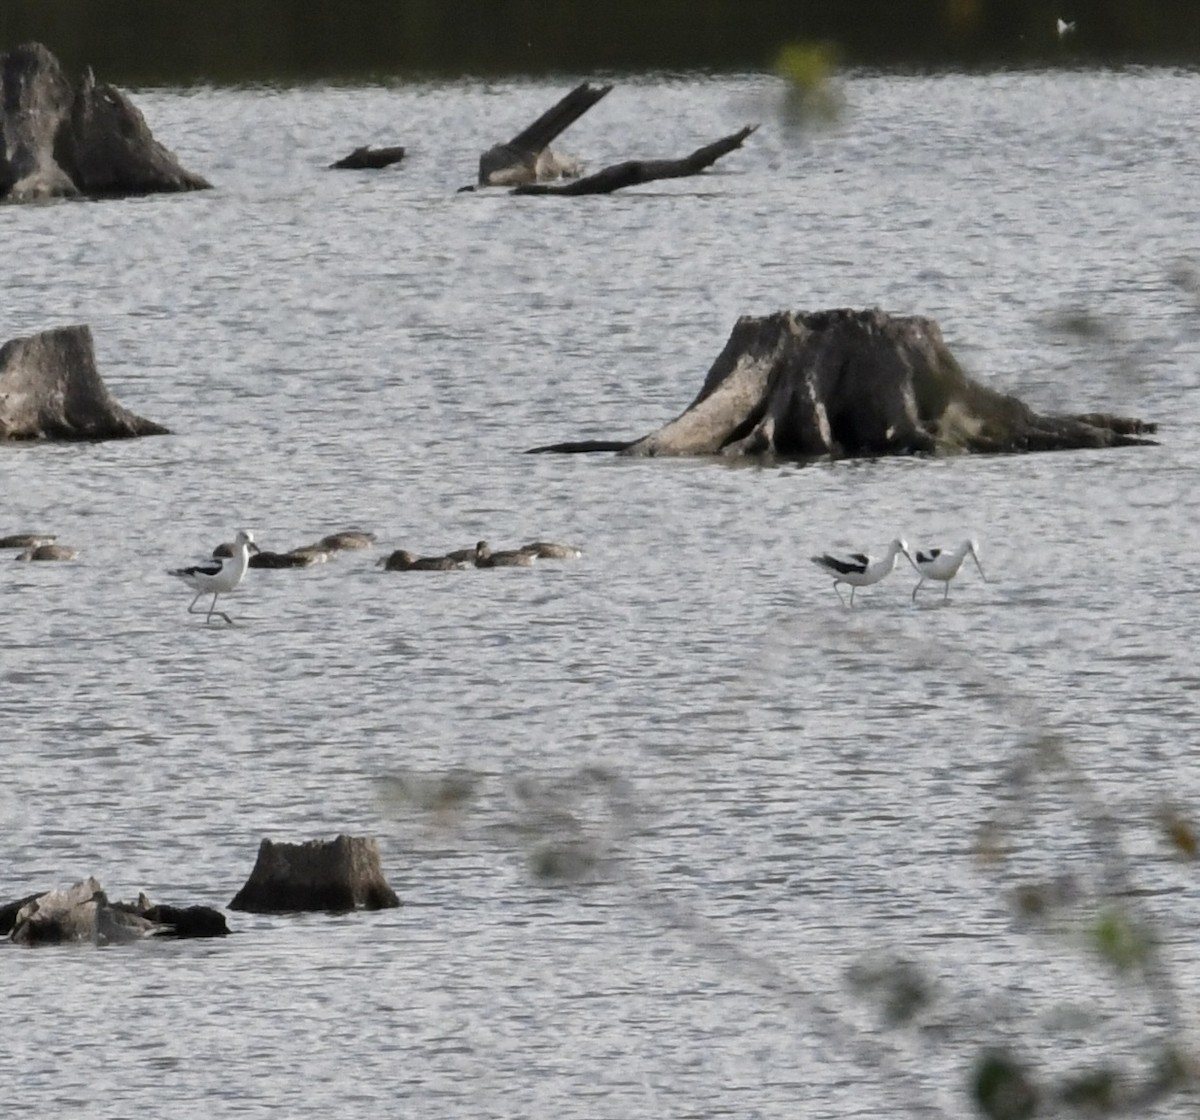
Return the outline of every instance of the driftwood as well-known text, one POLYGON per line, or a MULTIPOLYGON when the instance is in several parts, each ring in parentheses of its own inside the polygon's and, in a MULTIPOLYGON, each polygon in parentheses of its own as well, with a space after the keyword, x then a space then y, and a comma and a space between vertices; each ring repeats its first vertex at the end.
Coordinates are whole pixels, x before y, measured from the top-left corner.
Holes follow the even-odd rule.
POLYGON ((406 151, 403 146, 386 147, 373 149, 368 146, 363 146, 355 149, 348 155, 329 165, 330 169, 381 169, 401 161, 406 151))
POLYGON ((693 403, 678 417, 647 436, 631 441, 582 441, 532 449, 565 452, 611 450, 630 456, 699 455, 803 459, 968 452, 990 453, 1099 448, 1150 443, 1155 424, 1099 413, 1070 416, 1041 416, 1017 398, 983 386, 966 375, 946 345, 936 322, 920 317, 894 317, 878 310, 836 310, 816 312, 787 312, 739 319, 693 403))
POLYGON ((101 440, 167 433, 167 428, 131 413, 119 404, 111 394, 97 371, 91 331, 85 324, 49 330, 26 338, 12 339, 0 348, 0 441, 39 439, 74 440, 101 440))
POLYGON ((584 82, 564 96, 560 101, 507 143, 494 146, 481 155, 477 183, 482 186, 494 185, 511 186, 580 174, 579 162, 554 154, 548 146, 564 131, 611 91, 612 85, 594 87, 584 82))
POLYGON ((657 180, 690 176, 701 173, 723 156, 738 148, 759 127, 755 125, 745 127, 730 135, 698 149, 688 156, 677 159, 628 161, 607 167, 589 176, 564 184, 531 183, 517 186, 512 193, 524 195, 564 195, 569 196, 611 193, 620 189, 657 180))
POLYGON ((14 202, 78 196, 122 196, 201 189, 211 186, 204 178, 184 170, 172 153, 155 140, 140 111, 114 86, 97 83, 89 68, 76 89, 68 82, 55 56, 41 44, 30 43, 0 55, 0 199, 14 202))
POLYGON ((110 902, 98 881, 91 877, 63 890, 55 890, 30 896, 0 908, 0 935, 8 934, 15 943, 30 945, 84 942, 100 945, 130 942, 152 936, 185 937, 219 936, 229 933, 224 917, 219 911, 204 906, 176 907, 151 904, 142 894, 136 903, 110 902))
POLYGON ((341 835, 333 841, 310 841, 299 845, 262 839, 255 867, 246 883, 229 904, 229 909, 264 913, 288 911, 348 911, 360 906, 372 910, 399 906, 399 900, 383 875, 377 843, 374 839, 341 835))

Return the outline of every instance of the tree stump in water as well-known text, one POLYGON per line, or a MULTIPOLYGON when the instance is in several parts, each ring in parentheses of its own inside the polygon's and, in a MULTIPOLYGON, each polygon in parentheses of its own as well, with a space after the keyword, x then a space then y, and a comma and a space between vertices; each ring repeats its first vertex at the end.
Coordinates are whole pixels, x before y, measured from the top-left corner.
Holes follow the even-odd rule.
POLYGON ((11 936, 14 942, 27 945, 84 942, 107 944, 139 940, 156 932, 159 928, 155 922, 121 907, 110 905, 97 879, 88 878, 65 890, 54 890, 38 896, 21 907, 15 916, 11 936))
POLYGON ((625 442, 590 441, 535 449, 549 451, 614 450, 626 456, 700 455, 805 459, 968 452, 990 453, 1099 448, 1148 443, 1156 425, 1100 413, 1071 416, 1043 416, 1015 397, 992 390, 967 377, 946 345, 936 323, 923 317, 895 317, 878 310, 787 312, 739 319, 694 401, 679 417, 641 439, 625 442))
POLYGON ((507 143, 494 146, 481 155, 478 173, 479 186, 530 183, 579 174, 578 161, 566 159, 552 152, 548 145, 612 90, 612 85, 594 87, 584 81, 507 143))
POLYGON ((403 160, 406 150, 403 146, 376 148, 364 146, 355 149, 348 155, 329 165, 330 169, 351 169, 355 170, 372 169, 382 169, 403 160))
POLYGON ((91 332, 85 324, 49 330, 29 337, 10 340, 0 348, 0 441, 40 439, 75 440, 102 440, 168 433, 167 428, 129 412, 114 399, 97 371, 91 332))
POLYGON ((40 43, 30 43, 0 56, 0 199, 16 202, 77 195, 122 196, 209 188, 208 181, 182 168, 172 153, 155 140, 140 111, 114 86, 97 83, 89 69, 76 90, 66 78, 55 56, 40 43))
POLYGON ((290 911, 348 911, 360 906, 371 910, 400 906, 399 899, 387 883, 381 868, 378 846, 375 839, 340 835, 333 841, 309 841, 302 844, 277 843, 265 838, 261 843, 256 864, 248 880, 229 905, 229 909, 264 913, 290 911))

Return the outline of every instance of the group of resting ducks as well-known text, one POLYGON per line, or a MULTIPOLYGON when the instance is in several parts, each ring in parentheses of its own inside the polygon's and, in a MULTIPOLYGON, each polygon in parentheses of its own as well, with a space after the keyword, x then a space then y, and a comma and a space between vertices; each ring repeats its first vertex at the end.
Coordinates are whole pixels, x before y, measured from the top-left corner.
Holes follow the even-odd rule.
POLYGON ((55 534, 29 533, 20 533, 0 537, 0 550, 15 549, 20 550, 14 559, 18 561, 64 561, 77 559, 79 550, 56 544, 55 534))
MULTIPOLYGON (((397 549, 377 561, 375 565, 389 571, 432 571, 462 569, 470 567, 529 567, 538 559, 570 559, 582 556, 582 550, 574 546, 545 541, 535 541, 514 549, 493 551, 487 541, 481 540, 473 547, 430 556, 420 556, 403 549, 397 549)), ((262 550, 250 540, 247 566, 251 568, 282 568, 305 567, 328 560, 336 552, 372 548, 377 540, 375 534, 356 530, 347 530, 329 535, 314 543, 284 552, 262 550)), ((218 545, 213 552, 214 559, 235 557, 237 542, 218 545)))
POLYGON ((893 571, 901 553, 908 559, 920 577, 912 593, 913 603, 927 580, 942 582, 944 586, 943 602, 947 601, 950 582, 958 573, 967 555, 971 556, 982 578, 988 582, 979 560, 979 546, 975 540, 966 540, 953 549, 946 550, 935 548, 910 552, 908 545, 901 537, 893 540, 882 557, 874 558, 864 553, 844 554, 824 554, 812 556, 811 561, 834 576, 833 587, 845 606, 846 602, 839 588, 840 583, 851 587, 849 606, 853 607, 855 589, 877 583, 893 571))

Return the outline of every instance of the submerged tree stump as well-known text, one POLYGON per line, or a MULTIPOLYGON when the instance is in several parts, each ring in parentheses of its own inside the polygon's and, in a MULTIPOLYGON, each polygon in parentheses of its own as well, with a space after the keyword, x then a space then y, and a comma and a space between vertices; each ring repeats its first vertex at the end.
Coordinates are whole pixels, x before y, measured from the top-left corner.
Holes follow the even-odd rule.
POLYGON ((346 156, 330 164, 329 169, 351 169, 356 170, 385 168, 404 159, 406 149, 402 146, 375 148, 363 146, 355 149, 346 156))
POLYGON ((648 435, 633 441, 592 441, 559 444, 534 451, 612 450, 631 457, 698 455, 803 459, 970 452, 991 453, 1097 448, 1149 443, 1154 424, 1100 413, 1066 416, 1042 416, 1016 397, 993 390, 968 378, 946 345, 936 322, 922 317, 895 317, 878 310, 787 312, 740 318, 695 399, 680 416, 648 435))
POLYGON ((229 904, 229 909, 265 913, 289 911, 346 911, 361 907, 371 910, 400 906, 399 899, 386 881, 381 868, 378 846, 375 839, 340 835, 333 841, 314 840, 299 844, 262 840, 255 866, 247 882, 229 904))
POLYGON ((0 441, 42 439, 71 440, 104 440, 167 433, 169 429, 138 416, 121 406, 110 393, 97 371, 91 331, 85 324, 49 330, 29 337, 10 340, 0 348, 0 441))
POLYGON ((11 937, 15 943, 30 945, 72 942, 89 942, 95 944, 109 944, 139 940, 154 933, 158 926, 152 921, 118 906, 111 906, 97 879, 87 878, 64 890, 54 890, 38 896, 21 907, 15 916, 11 937))
POLYGON ((76 196, 123 196, 209 188, 207 180, 184 169, 173 154, 155 140, 140 111, 114 86, 97 83, 89 68, 76 89, 64 75, 56 57, 41 43, 30 43, 0 55, 0 199, 17 202, 76 196))
POLYGON ((14 942, 27 945, 72 942, 107 944, 129 942, 152 936, 185 938, 223 936, 229 933, 223 913, 210 907, 196 905, 185 907, 154 905, 142 894, 135 903, 110 902, 98 881, 90 877, 66 889, 31 895, 0 908, 0 935, 10 935, 14 942))

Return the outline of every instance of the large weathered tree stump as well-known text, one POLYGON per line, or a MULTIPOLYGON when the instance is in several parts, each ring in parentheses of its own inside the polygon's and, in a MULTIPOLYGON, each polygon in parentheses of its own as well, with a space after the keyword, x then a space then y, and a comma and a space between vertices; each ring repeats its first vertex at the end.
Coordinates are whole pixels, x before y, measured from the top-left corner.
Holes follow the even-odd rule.
POLYGON ((265 913, 291 911, 346 911, 361 907, 372 910, 399 906, 399 900, 383 876, 377 842, 372 838, 339 836, 333 841, 314 840, 299 844, 262 840, 255 866, 248 880, 229 905, 229 909, 265 913))
POLYGON ((923 317, 894 317, 879 310, 834 310, 815 312, 785 312, 739 319, 693 403, 678 417, 640 440, 561 443, 537 451, 614 450, 629 456, 698 455, 803 459, 970 452, 989 453, 1099 448, 1148 443, 1155 424, 1099 413, 1068 416, 1042 416, 1016 397, 993 390, 967 377, 945 343, 937 324, 923 317))
POLYGON ((56 57, 40 43, 30 43, 0 55, 0 199, 15 202, 74 196, 123 196, 209 188, 207 180, 184 169, 173 154, 155 140, 140 111, 114 86, 97 83, 89 68, 76 89, 64 75, 56 57))
POLYGON ((59 328, 8 341, 0 349, 0 441, 42 439, 71 440, 102 440, 168 433, 165 427, 136 415, 121 406, 110 393, 97 370, 91 331, 85 324, 59 328))

